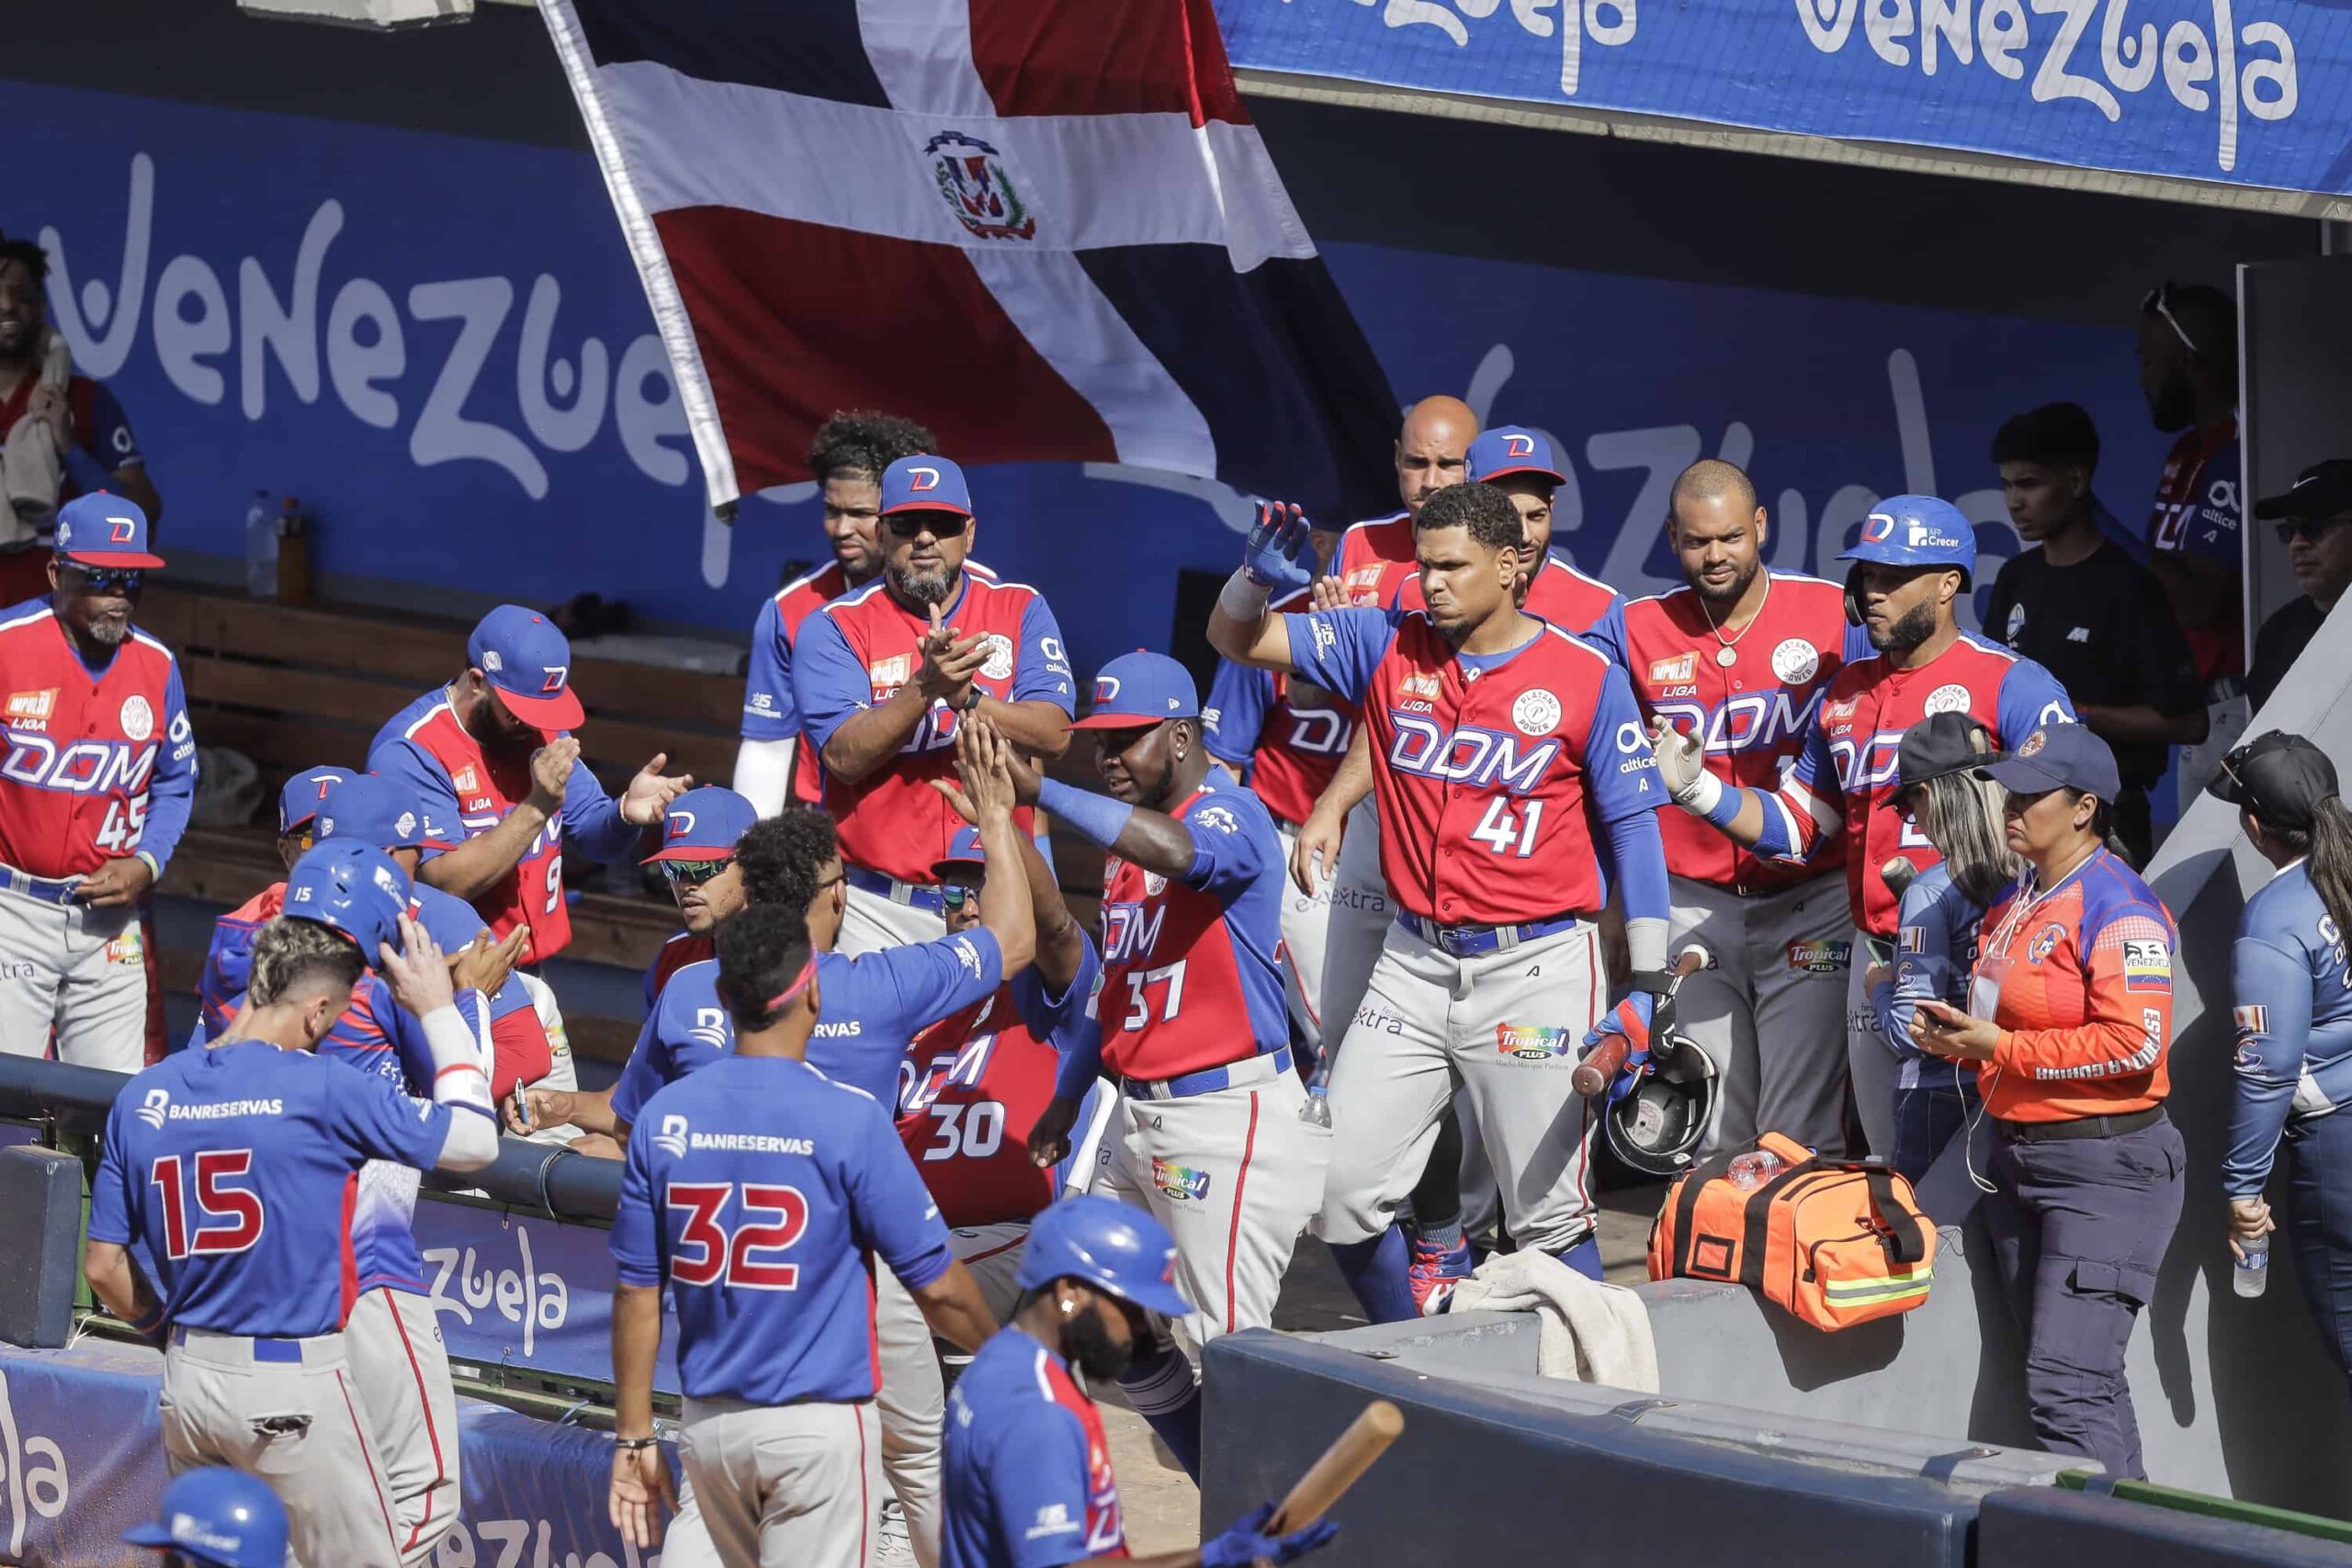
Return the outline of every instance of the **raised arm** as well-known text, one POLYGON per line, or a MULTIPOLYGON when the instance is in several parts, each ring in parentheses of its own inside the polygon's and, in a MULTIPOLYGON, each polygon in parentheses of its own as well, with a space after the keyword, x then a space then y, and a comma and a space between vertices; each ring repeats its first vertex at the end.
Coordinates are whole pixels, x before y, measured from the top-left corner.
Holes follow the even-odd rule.
MULTIPOLYGON (((581 746, 576 739, 564 735, 535 752, 531 761, 531 788, 525 801, 516 804, 492 827, 420 863, 418 879, 458 897, 471 899, 486 892, 514 869, 548 821, 560 811, 581 746)), ((413 784, 409 769, 393 775, 413 784)), ((371 758, 378 771, 390 772, 371 758)), ((445 780, 439 793, 448 793, 445 780)))
POLYGON ((1244 561, 1227 582, 1210 615, 1207 638, 1221 655, 1243 664, 1275 670, 1293 668, 1287 620, 1269 611, 1270 599, 1311 585, 1313 556, 1309 525, 1299 507, 1278 502, 1261 502, 1245 546, 1244 561))

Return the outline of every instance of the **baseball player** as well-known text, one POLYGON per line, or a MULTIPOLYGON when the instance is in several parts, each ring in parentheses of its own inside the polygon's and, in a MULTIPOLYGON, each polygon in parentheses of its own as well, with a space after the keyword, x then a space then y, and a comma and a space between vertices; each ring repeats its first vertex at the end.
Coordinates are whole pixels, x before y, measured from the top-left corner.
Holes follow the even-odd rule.
MULTIPOLYGON (((806 1060, 819 1022, 823 981, 798 912, 763 906, 728 922, 718 939, 717 993, 737 1032, 732 1052, 653 1095, 629 1141, 626 1175, 613 1228, 616 1422, 610 1517, 633 1546, 658 1543, 657 1502, 670 1488, 652 1427, 651 1390, 665 1283, 676 1301, 683 1414, 680 1451, 718 1562, 863 1568, 873 1548, 865 1460, 879 1439, 872 1410, 876 1387, 871 1273, 876 1255, 911 1295, 933 1333, 976 1350, 996 1325, 899 1141, 886 1109, 863 1090, 834 1081, 806 1060)), ((1009 815, 998 812, 989 829, 1001 851, 1012 836, 1009 815)))
POLYGON ((161 1551, 163 1568, 285 1568, 288 1531, 285 1509, 266 1483, 235 1470, 218 1466, 189 1471, 175 1478, 163 1492, 157 1519, 125 1532, 124 1543, 161 1551))
POLYGON ((1383 866, 1401 910, 1331 1074, 1334 1135, 1320 1230, 1370 1312, 1381 1321, 1417 1315, 1395 1212, 1420 1174, 1459 1084, 1501 1181, 1506 1224, 1521 1247, 1549 1250, 1597 1278, 1600 1266, 1588 1172, 1592 1121, 1570 1083, 1581 1033, 1601 1021, 1603 980, 1596 921, 1613 881, 1621 886, 1636 987, 1618 1009, 1629 1034, 1640 1031, 1665 988, 1668 888, 1655 809, 1661 794, 1624 672, 1595 648, 1518 608, 1521 525, 1509 496, 1493 485, 1468 481, 1431 495, 1417 520, 1417 552, 1430 608, 1402 616, 1369 607, 1273 616, 1265 592, 1304 546, 1295 520, 1253 528, 1244 558, 1210 618, 1209 639, 1226 656, 1297 673, 1362 701, 1374 757, 1383 866))
POLYGON ((949 1528, 943 1560, 947 1568, 1057 1568, 1074 1563, 1129 1563, 1140 1568, 1240 1568, 1295 1561, 1330 1540, 1339 1527, 1329 1519, 1282 1538, 1263 1533, 1273 1508, 1270 1504, 1199 1549, 1130 1560, 1121 1508, 1100 1413, 1082 1384, 1111 1379, 1155 1333, 1151 1315, 1196 1316, 1175 1283, 1178 1243, 1151 1214, 1107 1197, 1080 1195, 1040 1213, 1018 1272, 1020 1309, 982 1348, 954 1392, 947 1455, 949 1528))
MULTIPOLYGON (((1845 665, 1826 687, 1792 768, 1774 789, 1730 782, 1704 765, 1697 739, 1665 722, 1654 733, 1663 783, 1677 804, 1739 845, 1769 859, 1801 863, 1841 832, 1846 836, 1847 894, 1856 948, 1890 962, 1900 905, 1882 873, 1892 859, 1922 868, 1936 863, 1936 851, 1894 805, 1899 744, 1908 727, 1937 712, 1967 712, 1985 726, 1997 744, 2014 744, 2046 722, 2073 720, 2068 696, 2042 667, 1959 628, 1954 604, 1967 588, 1978 554, 1973 528, 1957 508, 1933 496, 1902 495, 1883 500, 1865 519, 1856 544, 1838 558, 1855 563, 1848 581, 1849 614, 1859 614, 1873 652, 1845 665)), ((1897 1060, 1879 1037, 1865 983, 1867 964, 1849 962, 1847 1053, 1855 1107, 1871 1152, 1892 1154, 1897 1060)), ((1824 1154, 1844 1153, 1841 1140, 1817 1145, 1824 1154)))
MULTIPOLYGON (((811 1064, 832 1078, 894 1105, 900 1062, 919 1030, 990 996, 1035 955, 1035 930, 1028 881, 1017 873, 990 876, 981 886, 979 928, 926 942, 851 956, 834 951, 845 919, 847 897, 842 863, 821 814, 797 806, 745 831, 738 860, 768 855, 769 839, 794 840, 825 859, 799 869, 796 881, 827 1002, 814 1036, 811 1064)), ((939 1431, 945 1391, 932 1339, 910 1293, 885 1269, 876 1275, 876 1328, 881 1363, 882 1466, 902 1514, 886 1519, 885 1553, 896 1555, 902 1527, 909 1551, 927 1568, 935 1562, 939 1526, 939 1431)), ((666 986, 611 1097, 615 1136, 626 1143, 647 1101, 661 1086, 688 1076, 732 1049, 733 1027, 718 990, 716 964, 686 965, 666 986)), ((967 798, 982 810, 981 837, 991 866, 1016 867, 1011 783, 998 786, 1003 744, 991 727, 978 728, 975 762, 989 782, 973 794, 971 766, 963 770, 967 798), (1009 839, 999 840, 997 815, 1009 839)), ((750 887, 754 908, 768 901, 756 880, 750 887)))
MULTIPOLYGON (((956 1255, 971 1269, 995 1317, 1010 1317, 1017 1292, 1014 1276, 1032 1218, 1066 1192, 1085 1190, 1109 1100, 1099 1082, 1089 1087, 1078 1126, 1088 1131, 1058 1162, 1042 1168, 1028 1156, 1027 1135, 1053 1100, 1059 1063, 1056 1042, 1079 1022, 1088 1000, 1089 943, 1042 856, 1028 845, 1021 850, 1037 934, 1036 961, 990 995, 918 1032, 901 1064, 898 1109, 899 1134, 951 1230, 956 1255)), ((946 897, 945 916, 950 934, 977 928, 986 864, 976 827, 962 829, 935 871, 946 897)))
POLYGON ((0 664, 7 682, 0 725, 8 760, 0 773, 0 960, 12 978, 0 990, 0 1050, 23 1055, 54 1054, 69 1063, 135 1072, 144 1060, 150 985, 137 907, 160 876, 187 822, 198 767, 177 662, 164 644, 131 625, 145 572, 165 564, 147 549, 148 518, 127 499, 102 491, 71 500, 58 512, 49 595, 0 612, 0 664))
MULTIPOLYGON (((1746 1149, 1767 1130, 1815 1147, 1835 1147, 1842 1139, 1847 1065, 1843 1047, 1849 977, 1858 967, 1844 882, 1845 842, 1834 840, 1804 863, 1778 862, 1742 849, 1679 813, 1661 818, 1672 899, 1669 952, 1696 942, 1717 961, 1686 980, 1678 992, 1678 1021, 1716 1064, 1716 1114, 1702 1149, 1746 1149)), ((1627 606, 1624 664, 1646 724, 1668 723, 1700 741, 1708 771, 1728 784, 1773 789, 1797 758, 1828 683, 1848 662, 1871 653, 1863 630, 1847 622, 1841 589, 1825 581, 1762 566, 1770 521, 1744 471, 1711 458, 1690 466, 1675 481, 1666 529, 1687 586, 1627 606)))
MULTIPOLYGON (((1294 1070, 1277 959, 1284 872, 1279 836, 1263 804, 1216 763, 1202 744, 1197 698, 1189 672, 1167 655, 1139 651, 1112 660, 1096 675, 1092 712, 1079 726, 1094 734, 1096 768, 1111 794, 1092 795, 1017 766, 1013 781, 1020 799, 1039 803, 1059 824, 1105 849, 1100 974, 1091 1017, 1066 1048, 1055 1100, 1030 1137, 1040 1162, 1063 1156, 1084 1089, 1107 1067, 1119 1089, 1092 1189, 1144 1205, 1175 1235, 1184 1292, 1200 1308, 1185 1319, 1195 1343, 1244 1327, 1268 1326, 1297 1238, 1319 1202, 1330 1134, 1300 1120, 1306 1092, 1294 1070)), ((1129 1367, 1121 1385, 1190 1473, 1198 1474, 1198 1391, 1190 1361, 1170 1343, 1129 1367)))
POLYGON ((564 948, 571 934, 561 872, 565 837, 594 861, 614 861, 638 843, 638 829, 658 824, 668 803, 692 785, 691 778, 662 776, 663 755, 650 760, 617 801, 610 797, 580 758, 579 742, 570 734, 584 715, 571 684, 569 639, 541 615, 515 605, 501 605, 483 617, 469 638, 467 671, 451 683, 418 697, 385 724, 371 742, 368 771, 396 780, 416 793, 427 817, 451 833, 448 840, 429 845, 419 878, 472 903, 501 941, 519 927, 529 931, 521 962, 535 964, 564 948))
MULTIPOLYGON (((822 796, 822 772, 813 750, 801 745, 798 714, 791 685, 792 649, 800 626, 816 608, 874 580, 884 570, 879 525, 879 479, 891 461, 936 449, 936 437, 918 423, 874 412, 836 412, 817 430, 808 451, 808 467, 820 490, 821 521, 833 559, 787 582, 762 607, 752 632, 734 785, 765 817, 775 816, 788 798, 813 804, 822 796)), ((967 570, 989 577, 975 562, 967 570)))
POLYGON ((998 581, 964 570, 977 527, 963 472, 945 458, 926 455, 897 460, 884 472, 880 496, 886 564, 882 578, 824 605, 804 624, 795 652, 794 687, 804 731, 820 751, 825 773, 823 805, 837 821, 851 896, 841 947, 852 955, 938 937, 944 930, 939 889, 930 880, 932 866, 954 834, 956 814, 929 784, 949 776, 956 729, 966 718, 981 715, 1023 751, 1052 760, 1066 749, 1074 697, 1058 626, 1042 596, 1025 585, 998 581))
POLYGON ((407 880, 385 854, 362 845, 337 842, 314 849, 288 875, 288 909, 255 942, 253 991, 225 1036, 202 1050, 178 1053, 131 1078, 114 1105, 94 1187, 85 1274, 107 1308, 166 1346, 161 1405, 167 1462, 174 1472, 223 1463, 266 1480, 286 1506, 295 1561, 390 1568, 404 1559, 362 1389, 346 1370, 345 1323, 357 1269, 347 1218, 369 1161, 469 1172, 492 1162, 498 1144, 473 1034, 455 1010, 444 955, 406 914, 407 880), (377 950, 402 1005, 422 1018, 435 1103, 419 1103, 386 1082, 310 1055, 344 1011, 366 967, 362 945, 377 950), (134 1237, 145 1246, 163 1294, 159 1300, 127 1252, 134 1237))
POLYGON ((744 831, 763 815, 749 798, 734 791, 717 786, 703 786, 680 795, 665 809, 662 847, 641 863, 658 865, 680 911, 683 929, 667 940, 644 976, 644 998, 650 1011, 670 976, 687 964, 714 958, 717 928, 746 907, 744 875, 735 863, 736 846, 744 831))
MULTIPOLYGON (((217 919, 198 984, 198 1019, 187 1045, 198 1046, 225 1031, 250 983, 251 945, 260 931, 281 912, 285 884, 282 880, 270 884, 236 908, 217 919)), ((319 805, 334 786, 354 776, 352 769, 317 767, 296 773, 282 786, 278 799, 277 851, 283 866, 288 870, 318 841, 312 829, 319 805)))

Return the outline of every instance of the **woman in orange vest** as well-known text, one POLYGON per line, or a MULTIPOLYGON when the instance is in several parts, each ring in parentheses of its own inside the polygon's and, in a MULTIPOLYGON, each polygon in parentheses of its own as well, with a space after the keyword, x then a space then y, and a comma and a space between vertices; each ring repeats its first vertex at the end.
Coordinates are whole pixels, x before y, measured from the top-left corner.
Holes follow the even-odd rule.
POLYGON ((2028 867, 1984 915, 1966 1012, 1937 999, 1920 1003, 1910 1028, 1923 1050, 1976 1065, 1982 1096, 1997 1131, 1984 1209, 1998 1263, 2026 1342, 2026 1393, 2043 1448, 2098 1460, 2114 1477, 2145 1478, 2125 1369, 2125 1351, 2183 1208, 2185 1145, 2165 1111, 2177 929, 2169 913, 2113 846, 2109 826, 2120 778, 2109 747, 2085 726, 2049 724, 1977 773, 2004 786, 2004 837, 2028 867))

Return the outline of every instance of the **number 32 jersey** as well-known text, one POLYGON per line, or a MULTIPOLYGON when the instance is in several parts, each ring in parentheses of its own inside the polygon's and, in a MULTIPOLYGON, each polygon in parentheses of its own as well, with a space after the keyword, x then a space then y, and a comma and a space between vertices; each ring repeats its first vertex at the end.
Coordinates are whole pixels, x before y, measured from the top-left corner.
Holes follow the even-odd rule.
POLYGON ((1352 608, 1286 616, 1293 666, 1300 675, 1344 694, 1361 694, 1374 756, 1383 870, 1395 898, 1408 913, 1444 925, 1523 923, 1601 908, 1606 897, 1597 846, 1608 824, 1656 809, 1666 798, 1625 672, 1595 648, 1545 622, 1531 641, 1498 656, 1458 654, 1421 615, 1352 608))

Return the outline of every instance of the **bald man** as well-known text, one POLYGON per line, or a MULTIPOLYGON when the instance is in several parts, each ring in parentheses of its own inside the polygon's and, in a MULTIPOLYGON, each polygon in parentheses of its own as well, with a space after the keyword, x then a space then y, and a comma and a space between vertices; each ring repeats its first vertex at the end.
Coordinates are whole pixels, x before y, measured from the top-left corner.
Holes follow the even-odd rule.
MULTIPOLYGON (((1678 996, 1678 1020, 1716 1065, 1716 1114, 1702 1152, 1745 1147, 1768 1130, 1815 1147, 1843 1148, 1847 1071, 1845 1015, 1849 978, 1858 963, 1845 881, 1843 836, 1829 840, 1813 861, 1790 864, 1739 848, 1686 812, 1660 812, 1670 886, 1669 953, 1694 942, 1713 954, 1717 965, 1685 981, 1678 996)), ((1770 521, 1746 472, 1712 458, 1692 465, 1677 479, 1665 527, 1686 586, 1631 603, 1625 611, 1626 664, 1645 725, 1667 723, 1701 739, 1706 768, 1727 784, 1774 789, 1800 750, 1826 685, 1849 660, 1870 656, 1867 636, 1848 622, 1839 585, 1762 567, 1770 521)))

